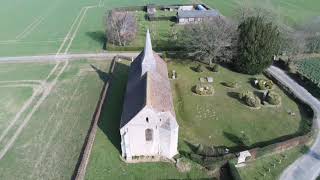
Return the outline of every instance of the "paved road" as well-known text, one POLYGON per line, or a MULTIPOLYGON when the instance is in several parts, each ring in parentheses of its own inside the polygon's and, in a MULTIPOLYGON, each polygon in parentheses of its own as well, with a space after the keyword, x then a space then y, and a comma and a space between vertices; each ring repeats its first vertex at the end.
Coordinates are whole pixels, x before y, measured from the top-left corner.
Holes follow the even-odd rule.
POLYGON ((112 52, 108 53, 100 53, 80 54, 71 54, 51 55, 47 55, 31 56, 27 56, 7 57, 0 57, 0 62, 7 62, 18 61, 22 62, 35 61, 49 61, 62 60, 60 61, 67 60, 75 60, 88 58, 89 59, 102 59, 100 60, 107 59, 111 59, 115 56, 118 55, 122 56, 135 57, 138 55, 138 52, 112 52))
MULTIPOLYGON (((309 152, 298 159, 286 169, 280 176, 280 180, 314 180, 319 176, 320 172, 320 132, 319 132, 315 141, 309 152)), ((290 88, 297 97, 309 105, 313 109, 314 113, 314 128, 319 129, 320 125, 320 102, 315 98, 306 90, 293 80, 280 69, 272 65, 267 71, 275 78, 279 80, 282 84, 290 88)))

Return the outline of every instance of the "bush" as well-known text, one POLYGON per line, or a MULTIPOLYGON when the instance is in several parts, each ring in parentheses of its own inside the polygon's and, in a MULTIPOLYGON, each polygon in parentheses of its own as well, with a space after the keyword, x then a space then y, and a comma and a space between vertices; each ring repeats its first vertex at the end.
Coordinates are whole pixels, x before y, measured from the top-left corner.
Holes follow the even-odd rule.
POLYGON ((210 70, 214 72, 219 72, 220 66, 217 64, 212 65, 210 66, 210 70))
POLYGON ((223 82, 222 84, 227 87, 232 88, 237 88, 238 87, 238 83, 237 82, 233 82, 225 81, 227 82, 223 82))
POLYGON ((211 157, 224 155, 224 154, 228 153, 226 151, 226 148, 222 147, 213 147, 207 146, 200 144, 196 152, 197 154, 205 156, 211 156, 211 157))
POLYGON ((268 90, 272 89, 274 84, 273 83, 271 80, 259 79, 258 78, 258 83, 257 85, 258 89, 263 90, 265 90, 270 89, 268 90))
POLYGON ((239 98, 245 102, 248 106, 253 107, 260 107, 261 105, 261 99, 260 101, 259 97, 255 96, 252 92, 247 91, 239 94, 239 98))
POLYGON ((205 71, 205 67, 203 65, 199 64, 195 69, 196 72, 204 72, 205 71))
POLYGON ((279 105, 281 101, 281 96, 278 94, 274 92, 269 92, 266 97, 266 101, 270 104, 275 105, 279 105))
POLYGON ((211 95, 215 92, 214 91, 213 87, 209 84, 197 84, 193 89, 195 90, 193 90, 196 94, 201 95, 211 95))

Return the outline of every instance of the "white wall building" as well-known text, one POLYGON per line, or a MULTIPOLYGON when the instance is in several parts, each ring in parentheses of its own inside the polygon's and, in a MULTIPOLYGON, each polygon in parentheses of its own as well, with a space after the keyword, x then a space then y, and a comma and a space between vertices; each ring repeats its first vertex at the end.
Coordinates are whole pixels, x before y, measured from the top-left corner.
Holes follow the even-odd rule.
POLYGON ((144 50, 142 51, 132 63, 130 68, 126 90, 126 92, 120 126, 121 142, 122 157, 129 161, 140 156, 149 156, 171 158, 177 154, 178 132, 179 127, 176 120, 170 84, 168 77, 168 72, 166 63, 152 49, 151 41, 149 32, 148 30, 146 37, 146 42, 144 50))

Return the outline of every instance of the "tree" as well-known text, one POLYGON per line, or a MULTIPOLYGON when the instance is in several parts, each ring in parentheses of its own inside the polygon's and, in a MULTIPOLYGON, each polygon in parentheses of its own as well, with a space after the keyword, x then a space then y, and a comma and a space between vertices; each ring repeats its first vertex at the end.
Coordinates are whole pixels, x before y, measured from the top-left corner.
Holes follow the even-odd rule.
POLYGON ((106 31, 107 39, 109 43, 121 46, 125 46, 135 38, 137 30, 137 22, 135 17, 133 13, 132 12, 124 11, 110 11, 106 20, 106 31))
POLYGON ((183 30, 180 32, 179 37, 181 43, 181 47, 185 50, 189 52, 197 60, 208 62, 210 64, 213 62, 221 62, 221 61, 225 62, 230 61, 233 53, 232 48, 232 41, 235 36, 236 28, 232 22, 225 19, 221 17, 217 17, 210 20, 206 20, 196 24, 185 25, 183 30))
POLYGON ((240 72, 250 74, 256 74, 260 73, 273 63, 273 56, 277 54, 279 49, 279 32, 276 25, 275 27, 271 22, 267 23, 265 21, 262 17, 258 16, 256 17, 250 17, 243 21, 238 27, 239 34, 237 46, 237 52, 236 57, 234 61, 235 68, 240 72))

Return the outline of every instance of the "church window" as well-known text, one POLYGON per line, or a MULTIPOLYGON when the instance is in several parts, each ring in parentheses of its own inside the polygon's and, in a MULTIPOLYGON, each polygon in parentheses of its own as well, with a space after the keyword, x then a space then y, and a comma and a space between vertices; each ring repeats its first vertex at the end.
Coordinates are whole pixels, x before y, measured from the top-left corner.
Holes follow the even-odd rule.
POLYGON ((147 116, 146 121, 148 124, 149 122, 149 118, 147 116))
POLYGON ((145 131, 145 135, 146 141, 153 141, 153 130, 151 129, 146 129, 145 131))

